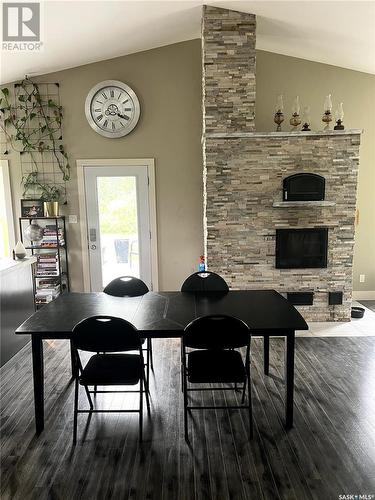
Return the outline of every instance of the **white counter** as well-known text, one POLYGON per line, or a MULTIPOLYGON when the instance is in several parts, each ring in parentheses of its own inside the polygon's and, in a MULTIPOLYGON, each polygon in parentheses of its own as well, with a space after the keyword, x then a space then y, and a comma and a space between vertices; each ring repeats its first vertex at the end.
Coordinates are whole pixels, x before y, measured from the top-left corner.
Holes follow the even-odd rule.
POLYGON ((9 272, 24 266, 28 266, 36 262, 36 256, 31 256, 33 257, 29 257, 22 260, 14 260, 10 258, 8 258, 0 259, 0 276, 2 277, 9 272))

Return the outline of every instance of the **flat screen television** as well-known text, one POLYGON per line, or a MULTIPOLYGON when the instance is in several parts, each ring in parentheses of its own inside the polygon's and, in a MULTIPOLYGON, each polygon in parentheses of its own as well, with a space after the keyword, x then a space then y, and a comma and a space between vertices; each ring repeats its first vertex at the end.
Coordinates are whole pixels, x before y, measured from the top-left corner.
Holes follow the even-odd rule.
POLYGON ((303 268, 327 268, 328 228, 309 228, 307 229, 276 229, 276 268, 284 269, 303 268))

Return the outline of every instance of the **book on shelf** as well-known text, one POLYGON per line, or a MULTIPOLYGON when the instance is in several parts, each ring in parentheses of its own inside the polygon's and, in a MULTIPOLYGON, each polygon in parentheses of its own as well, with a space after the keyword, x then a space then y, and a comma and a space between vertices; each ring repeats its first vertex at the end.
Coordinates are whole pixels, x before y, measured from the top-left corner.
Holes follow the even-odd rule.
POLYGON ((48 289, 40 290, 38 288, 34 296, 42 298, 45 297, 55 297, 60 294, 60 290, 48 289))
POLYGON ((59 278, 51 277, 53 278, 49 278, 41 277, 43 278, 38 278, 36 285, 36 289, 39 290, 60 290, 60 282, 59 278))
POLYGON ((59 279, 53 278, 43 278, 37 280, 36 284, 35 295, 35 302, 38 304, 42 304, 50 302, 59 296, 61 291, 59 279))
POLYGON ((51 295, 43 295, 41 296, 37 294, 35 294, 35 303, 39 305, 40 304, 46 304, 50 302, 56 298, 59 294, 59 293, 55 295, 49 294, 51 295))
POLYGON ((47 253, 43 254, 39 254, 37 257, 36 270, 36 277, 46 276, 50 275, 54 276, 58 276, 60 271, 58 259, 56 253, 47 253))
POLYGON ((63 231, 61 228, 57 228, 57 231, 55 225, 46 225, 43 231, 43 237, 40 243, 40 247, 47 247, 45 248, 56 246, 58 245, 63 246, 65 245, 65 241, 63 231))

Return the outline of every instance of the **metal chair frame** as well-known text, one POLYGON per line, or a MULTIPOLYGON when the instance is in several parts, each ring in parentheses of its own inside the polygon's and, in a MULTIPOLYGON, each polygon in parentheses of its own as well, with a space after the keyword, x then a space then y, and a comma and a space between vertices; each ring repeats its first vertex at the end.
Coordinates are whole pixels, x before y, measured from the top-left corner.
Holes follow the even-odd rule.
MULTIPOLYGON (((146 353, 146 359, 145 363, 146 369, 146 379, 145 386, 148 393, 150 393, 149 389, 150 367, 152 371, 154 371, 153 360, 152 339, 148 338, 146 340, 146 347, 141 349, 146 353)), ((124 278, 129 278, 135 280, 139 282, 141 281, 144 286, 144 290, 149 291, 147 285, 143 281, 138 278, 131 276, 120 276, 109 283, 105 288, 103 292, 107 294, 106 289, 108 287, 114 282, 120 280, 124 278)), ((139 296, 139 294, 133 295, 128 289, 128 293, 121 295, 113 295, 113 293, 109 294, 117 297, 130 297, 139 296)), ((124 289, 126 289, 126 285, 124 285, 124 289)))
MULTIPOLYGON (((77 441, 78 413, 87 413, 91 415, 94 413, 139 413, 139 441, 142 442, 143 436, 143 394, 145 395, 148 413, 150 413, 150 405, 148 393, 144 388, 146 383, 145 378, 143 353, 142 344, 140 343, 138 354, 134 354, 134 356, 140 356, 142 369, 139 384, 139 390, 127 390, 123 391, 115 390, 102 390, 98 391, 94 385, 94 390, 90 391, 89 386, 80 382, 80 375, 81 377, 84 370, 80 357, 79 350, 75 345, 73 336, 72 343, 71 342, 75 362, 74 377, 75 381, 74 404, 73 438, 73 446, 75 446, 77 441), (91 394, 95 395, 98 393, 140 393, 139 409, 115 410, 110 409, 106 410, 94 409, 93 400, 92 402, 91 394), (89 409, 81 409, 78 407, 79 389, 79 385, 83 385, 89 404, 89 409)), ((117 383, 116 386, 119 385, 130 385, 123 383, 117 383)), ((125 350, 119 352, 130 352, 125 350)))
MULTIPOLYGON (((184 430, 185 440, 189 443, 188 428, 188 413, 192 410, 233 409, 247 409, 249 413, 250 433, 250 438, 253 438, 253 421, 252 402, 251 379, 250 352, 251 354, 251 336, 249 330, 249 339, 247 344, 242 347, 246 347, 245 364, 244 362, 246 376, 242 386, 238 386, 234 381, 234 386, 226 387, 189 387, 188 375, 187 358, 189 354, 185 341, 185 334, 182 338, 181 345, 181 381, 184 403, 184 430), (241 405, 226 405, 222 406, 210 405, 209 406, 205 405, 195 406, 189 405, 188 398, 188 392, 197 391, 213 391, 216 390, 223 390, 242 391, 241 405), (245 403, 246 387, 247 389, 248 403, 246 406, 245 403)), ((185 327, 185 332, 189 330, 190 326, 196 321, 203 318, 198 318, 185 327)), ((214 382, 207 382, 212 385, 214 382)), ((211 349, 204 349, 207 350, 214 350, 213 348, 211 349)), ((219 316, 224 317, 224 315, 216 315, 219 316)), ((229 348, 222 350, 230 350, 229 348)))

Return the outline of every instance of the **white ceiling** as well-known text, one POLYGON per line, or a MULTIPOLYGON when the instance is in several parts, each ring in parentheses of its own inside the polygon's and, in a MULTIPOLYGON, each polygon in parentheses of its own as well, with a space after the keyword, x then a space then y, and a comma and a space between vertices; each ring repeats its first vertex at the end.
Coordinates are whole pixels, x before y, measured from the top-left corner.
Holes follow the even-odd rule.
POLYGON ((205 3, 241 11, 254 13, 258 16, 257 49, 274 52, 375 74, 375 0, 365 1, 313 1, 309 0, 287 1, 280 0, 244 1, 199 1, 195 0, 153 1, 111 1, 103 0, 71 1, 44 0, 43 27, 44 50, 38 53, 14 52, 1 51, 0 83, 10 82, 28 75, 42 74, 195 38, 200 36, 201 5, 205 3))

